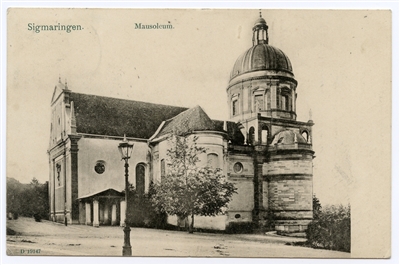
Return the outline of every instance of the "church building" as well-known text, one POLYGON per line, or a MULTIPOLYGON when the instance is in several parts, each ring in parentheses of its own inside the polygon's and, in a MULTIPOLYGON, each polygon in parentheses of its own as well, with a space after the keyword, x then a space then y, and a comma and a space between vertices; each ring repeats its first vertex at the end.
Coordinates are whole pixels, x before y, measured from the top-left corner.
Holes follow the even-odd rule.
MULTIPOLYGON (((224 214, 214 217, 196 216, 195 227, 204 229, 225 230, 234 225, 251 224, 259 228, 273 227, 277 231, 293 232, 304 231, 312 218, 313 170, 312 121, 302 122, 296 119, 297 84, 289 58, 279 49, 268 44, 268 25, 261 15, 254 24, 252 46, 238 57, 233 67, 226 91, 230 116, 228 121, 212 120, 200 106, 189 108, 77 93, 59 81, 54 90, 51 102, 51 131, 48 151, 49 159, 49 179, 50 219, 57 222, 98 226, 107 225, 122 225, 125 214, 124 187, 124 171, 118 147, 124 136, 134 145, 129 165, 129 182, 133 184, 138 192, 148 192, 150 183, 160 181, 168 169, 166 162, 169 136, 178 130, 198 137, 197 144, 206 148, 207 152, 200 157, 201 163, 221 169, 230 182, 234 183, 237 191, 224 214)), ((173 216, 168 216, 168 222, 179 226, 179 220, 173 216)))

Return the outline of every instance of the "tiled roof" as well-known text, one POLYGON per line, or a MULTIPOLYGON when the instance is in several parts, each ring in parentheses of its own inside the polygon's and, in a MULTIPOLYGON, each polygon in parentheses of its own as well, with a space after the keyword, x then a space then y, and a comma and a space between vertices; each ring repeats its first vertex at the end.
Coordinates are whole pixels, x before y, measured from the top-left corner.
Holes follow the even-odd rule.
POLYGON ((196 107, 189 109, 166 121, 163 127, 160 131, 155 137, 159 137, 171 133, 181 134, 196 131, 212 131, 227 132, 228 139, 234 144, 244 144, 244 137, 241 132, 236 123, 234 122, 227 121, 227 131, 224 130, 224 121, 215 120, 211 120, 209 117, 200 106, 196 106, 196 107))
POLYGON ((167 134, 172 133, 179 134, 191 132, 196 131, 203 131, 210 130, 215 131, 215 127, 214 123, 199 105, 195 107, 187 110, 179 114, 171 119, 166 121, 163 127, 158 134, 157 137, 167 134))
POLYGON ((123 136, 125 133, 127 137, 143 138, 147 139, 152 136, 162 122, 171 118, 188 109, 187 108, 156 104, 137 101, 98 96, 71 92, 70 100, 74 102, 74 107, 76 120, 77 132, 82 133, 113 136, 123 136))

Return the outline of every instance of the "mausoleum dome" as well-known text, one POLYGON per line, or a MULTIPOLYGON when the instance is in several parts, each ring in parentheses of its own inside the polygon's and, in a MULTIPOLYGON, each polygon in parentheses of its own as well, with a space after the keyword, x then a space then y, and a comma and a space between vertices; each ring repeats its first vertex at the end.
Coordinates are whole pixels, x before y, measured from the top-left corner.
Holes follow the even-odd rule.
POLYGON ((271 70, 288 72, 289 74, 293 75, 292 65, 288 57, 279 49, 267 44, 259 44, 254 46, 249 49, 238 58, 235 63, 230 77, 231 79, 239 75, 250 72, 261 70, 271 70))
POLYGON ((268 36, 268 26, 265 20, 260 16, 255 22, 253 29, 253 46, 239 56, 235 63, 230 76, 230 80, 240 75, 251 72, 267 70, 273 71, 277 74, 284 72, 283 74, 290 77, 294 77, 291 63, 287 55, 279 49, 268 44, 269 39, 268 36))

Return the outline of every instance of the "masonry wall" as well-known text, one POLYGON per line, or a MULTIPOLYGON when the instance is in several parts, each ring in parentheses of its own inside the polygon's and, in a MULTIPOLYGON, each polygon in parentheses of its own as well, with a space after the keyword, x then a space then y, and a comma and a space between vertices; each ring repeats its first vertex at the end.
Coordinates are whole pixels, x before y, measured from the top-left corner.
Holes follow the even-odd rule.
MULTIPOLYGON (((301 154, 293 155, 289 158, 292 160, 280 160, 268 162, 263 164, 263 174, 266 176, 273 176, 287 174, 293 174, 312 175, 312 160, 302 160, 308 157, 301 154)), ((287 157, 283 156, 274 156, 274 159, 287 159, 287 157)))
MULTIPOLYGON (((82 137, 78 142, 79 153, 78 154, 78 197, 80 197, 91 194, 111 188, 121 192, 125 187, 125 174, 124 161, 122 161, 118 148, 118 144, 123 140, 89 138, 82 137), (99 175, 95 170, 96 161, 104 161, 105 165, 105 172, 99 175)), ((135 169, 138 164, 144 164, 146 169, 145 176, 145 187, 148 188, 149 182, 149 167, 147 159, 148 155, 148 147, 146 142, 130 141, 134 145, 132 154, 129 160, 129 182, 135 185, 136 182, 135 169)))
POLYGON ((298 150, 294 150, 277 155, 278 154, 271 155, 271 161, 263 164, 264 183, 267 183, 268 191, 264 200, 268 199, 268 206, 275 216, 277 230, 293 232, 297 231, 301 231, 305 229, 312 218, 312 155, 298 150))

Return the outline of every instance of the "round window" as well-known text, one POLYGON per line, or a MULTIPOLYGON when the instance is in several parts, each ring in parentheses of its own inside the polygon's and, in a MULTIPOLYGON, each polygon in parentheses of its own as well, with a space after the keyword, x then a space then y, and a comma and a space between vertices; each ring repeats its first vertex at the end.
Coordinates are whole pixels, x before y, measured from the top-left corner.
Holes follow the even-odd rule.
POLYGON ((104 173, 105 169, 105 163, 101 161, 98 161, 95 166, 94 168, 96 172, 96 173, 100 174, 104 173))
POLYGON ((237 219, 241 217, 241 215, 239 214, 235 214, 235 218, 237 219))
POLYGON ((241 173, 243 169, 243 165, 239 162, 235 163, 233 168, 235 173, 241 173))

